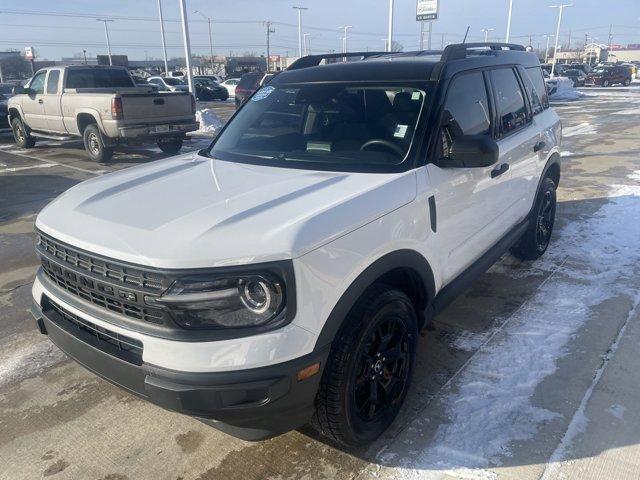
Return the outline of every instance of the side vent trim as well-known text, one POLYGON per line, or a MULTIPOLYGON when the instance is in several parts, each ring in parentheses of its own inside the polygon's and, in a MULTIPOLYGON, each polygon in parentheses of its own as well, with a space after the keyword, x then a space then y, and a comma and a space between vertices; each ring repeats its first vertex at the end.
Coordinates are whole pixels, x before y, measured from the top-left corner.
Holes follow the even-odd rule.
POLYGON ((436 203, 435 196, 430 196, 428 199, 430 218, 430 220, 431 228, 434 233, 437 232, 437 216, 436 203))

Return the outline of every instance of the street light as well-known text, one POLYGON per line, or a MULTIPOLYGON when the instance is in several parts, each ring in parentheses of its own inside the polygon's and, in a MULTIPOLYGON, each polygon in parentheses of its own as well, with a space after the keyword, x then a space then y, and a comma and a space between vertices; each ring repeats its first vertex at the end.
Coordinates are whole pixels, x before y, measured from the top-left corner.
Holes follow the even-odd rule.
POLYGON ((548 54, 549 48, 550 38, 554 36, 555 35, 550 35, 548 34, 543 36, 547 39, 546 43, 545 58, 545 63, 548 63, 548 54))
POLYGON ((212 35, 211 18, 205 15, 201 12, 197 10, 194 13, 201 15, 206 21, 207 19, 208 25, 209 40, 210 46, 211 64, 212 74, 216 73, 215 72, 214 61, 213 44, 212 35))
POLYGON ((108 29, 107 23, 109 22, 113 22, 115 20, 109 19, 96 19, 96 21, 99 21, 104 23, 105 33, 108 51, 109 63, 111 65, 113 65, 109 34, 108 29))
POLYGON ((168 66, 167 53, 164 28, 162 8, 161 0, 158 0, 158 7, 159 13, 160 27, 162 43, 164 59, 165 70, 165 74, 168 75, 168 66))
POLYGON ((188 18, 186 6, 186 0, 180 0, 180 8, 182 28, 184 48, 185 52, 185 58, 189 91, 195 96, 195 91, 193 82, 193 78, 191 66, 191 50, 188 26, 188 18))
POLYGON ((506 36, 505 43, 509 43, 510 38, 511 22, 512 18, 513 0, 509 0, 509 5, 508 20, 506 36))
POLYGON ((388 28, 387 51, 390 52, 392 51, 393 33, 393 26, 394 4, 394 0, 389 0, 389 9, 388 28))
POLYGON ((551 78, 555 77, 555 67, 557 60, 557 54, 559 37, 562 18, 564 8, 571 7, 574 5, 572 4, 561 4, 557 5, 550 6, 550 8, 558 8, 559 12, 556 37, 555 40, 554 55, 551 72, 551 78))
POLYGON ((484 28, 480 30, 484 33, 484 39, 485 43, 488 42, 488 36, 489 32, 496 30, 493 28, 488 28, 490 29, 484 28))
MULTIPOLYGON (((348 30, 354 27, 349 25, 347 26, 340 27, 342 28, 344 33, 343 40, 343 53, 347 53, 348 49, 348 30)), ((346 57, 344 57, 344 61, 346 61, 346 57)))
POLYGON ((303 43, 302 28, 301 24, 302 16, 302 11, 304 10, 308 10, 308 8, 304 7, 297 6, 293 6, 292 8, 297 10, 298 14, 298 33, 299 53, 299 57, 303 57, 303 43))
POLYGON ((310 53, 310 33, 305 33, 304 35, 303 33, 304 41, 304 50, 305 55, 309 55, 310 53))

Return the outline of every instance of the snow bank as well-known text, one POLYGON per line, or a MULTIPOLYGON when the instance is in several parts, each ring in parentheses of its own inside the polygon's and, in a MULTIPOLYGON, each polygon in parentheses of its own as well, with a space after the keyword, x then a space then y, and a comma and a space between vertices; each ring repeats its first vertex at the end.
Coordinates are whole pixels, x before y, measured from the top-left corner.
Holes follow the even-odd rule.
POLYGON ((566 77, 556 77, 557 85, 557 89, 555 93, 550 96, 550 100, 555 101, 570 101, 577 100, 585 96, 584 93, 575 90, 572 80, 566 77))
POLYGON ((221 129, 224 124, 224 122, 218 117, 213 109, 200 109, 196 111, 196 119, 200 124, 199 130, 194 133, 201 134, 205 134, 209 135, 214 134, 221 129))

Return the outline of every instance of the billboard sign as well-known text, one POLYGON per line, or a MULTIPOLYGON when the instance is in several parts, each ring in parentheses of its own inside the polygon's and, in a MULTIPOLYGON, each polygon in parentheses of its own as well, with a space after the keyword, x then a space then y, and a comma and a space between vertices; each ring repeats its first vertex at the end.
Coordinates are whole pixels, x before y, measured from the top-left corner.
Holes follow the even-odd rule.
POLYGON ((417 8, 416 21, 437 20, 438 16, 439 0, 417 0, 417 8))
POLYGON ((26 47, 25 48, 25 58, 30 61, 35 59, 35 51, 32 46, 28 46, 26 47))

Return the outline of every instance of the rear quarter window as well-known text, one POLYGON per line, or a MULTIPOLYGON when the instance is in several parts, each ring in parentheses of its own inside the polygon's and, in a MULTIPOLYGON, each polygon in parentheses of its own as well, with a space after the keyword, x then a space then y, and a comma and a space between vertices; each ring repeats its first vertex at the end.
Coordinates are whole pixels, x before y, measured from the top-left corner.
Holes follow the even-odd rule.
POLYGON ((76 68, 68 70, 66 88, 107 88, 130 87, 134 86, 133 81, 127 72, 123 69, 76 68))
MULTIPOLYGON (((541 103, 543 110, 549 108, 549 101, 548 94, 541 67, 531 67, 525 69, 529 79, 530 79, 534 89, 541 103)), ((541 111, 536 111, 534 106, 534 114, 539 113, 541 111)))

